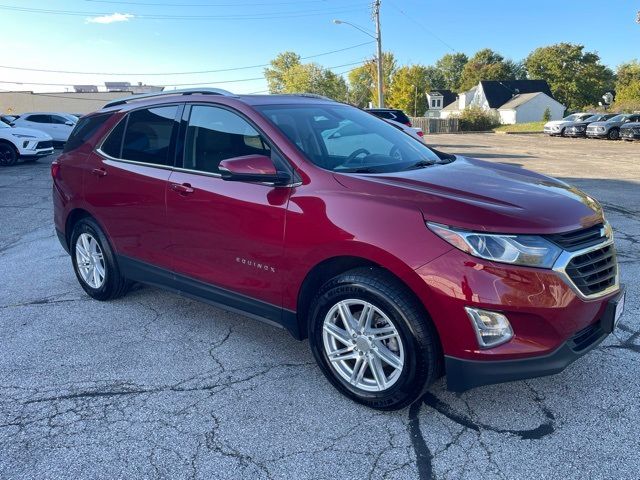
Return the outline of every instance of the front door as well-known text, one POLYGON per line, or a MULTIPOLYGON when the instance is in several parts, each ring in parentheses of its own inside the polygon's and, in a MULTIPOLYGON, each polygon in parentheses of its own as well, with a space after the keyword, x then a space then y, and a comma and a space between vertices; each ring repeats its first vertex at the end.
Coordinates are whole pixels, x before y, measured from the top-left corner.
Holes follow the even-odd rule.
POLYGON ((176 273, 218 288, 218 294, 237 294, 276 306, 281 306, 281 269, 286 210, 290 189, 262 184, 225 181, 220 177, 219 164, 222 160, 251 154, 275 155, 266 140, 241 116, 225 108, 205 105, 192 105, 185 140, 182 168, 171 173, 167 198, 167 221, 171 227, 172 243, 169 250, 174 262, 174 269, 176 273))

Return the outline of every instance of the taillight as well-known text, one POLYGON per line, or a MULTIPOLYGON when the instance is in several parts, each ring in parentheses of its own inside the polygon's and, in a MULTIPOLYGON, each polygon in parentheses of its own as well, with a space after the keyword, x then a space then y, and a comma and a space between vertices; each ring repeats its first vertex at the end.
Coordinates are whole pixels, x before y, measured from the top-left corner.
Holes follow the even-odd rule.
POLYGON ((51 167, 51 175, 54 180, 58 178, 59 178, 60 169, 61 167, 60 162, 59 164, 57 160, 52 162, 51 167))
POLYGON ((420 137, 424 137, 424 135, 423 131, 417 131, 417 135, 420 137))
POLYGON ((411 127, 412 127, 412 123, 409 121, 405 123, 406 126, 411 127))

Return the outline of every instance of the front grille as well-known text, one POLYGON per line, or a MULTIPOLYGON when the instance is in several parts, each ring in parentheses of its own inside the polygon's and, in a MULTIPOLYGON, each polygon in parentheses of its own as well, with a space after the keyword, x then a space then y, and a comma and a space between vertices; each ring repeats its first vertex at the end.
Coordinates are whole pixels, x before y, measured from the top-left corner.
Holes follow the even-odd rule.
POLYGON ((591 295, 599 293, 615 284, 617 275, 617 266, 615 250, 613 245, 609 244, 599 249, 576 256, 570 261, 565 269, 566 273, 578 289, 585 295, 591 295))
POLYGON ((546 238, 560 247, 568 251, 576 251, 596 245, 603 242, 605 238, 602 234, 604 228, 603 224, 598 224, 591 227, 558 234, 547 235, 546 238))
POLYGON ((53 148, 53 143, 50 139, 50 141, 41 141, 37 143, 36 148, 37 149, 53 148))

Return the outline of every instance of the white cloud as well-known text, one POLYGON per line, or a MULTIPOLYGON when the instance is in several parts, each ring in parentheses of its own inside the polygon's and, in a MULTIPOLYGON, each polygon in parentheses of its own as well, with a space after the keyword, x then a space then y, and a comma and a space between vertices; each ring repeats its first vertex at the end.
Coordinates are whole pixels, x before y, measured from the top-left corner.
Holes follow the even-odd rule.
POLYGON ((127 14, 116 13, 112 13, 114 14, 87 18, 86 23, 110 24, 117 22, 126 22, 130 20, 128 19, 134 18, 134 15, 126 13, 127 14))

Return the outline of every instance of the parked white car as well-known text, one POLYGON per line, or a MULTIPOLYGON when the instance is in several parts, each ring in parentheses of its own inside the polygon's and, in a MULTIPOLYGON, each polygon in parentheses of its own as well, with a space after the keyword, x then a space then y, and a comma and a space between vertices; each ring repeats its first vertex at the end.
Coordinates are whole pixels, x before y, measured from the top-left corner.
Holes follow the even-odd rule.
POLYGON ((20 115, 13 123, 14 126, 39 130, 44 132, 51 136, 54 142, 58 143, 62 143, 66 142, 77 122, 78 118, 70 114, 53 112, 29 112, 20 115))
POLYGON ((29 161, 34 161, 43 156, 49 155, 53 153, 53 144, 52 137, 46 133, 36 130, 18 127, 12 127, 0 121, 0 166, 10 166, 16 163, 19 158, 29 161))
POLYGON ((382 119, 416 139, 424 143, 424 134, 421 128, 415 127, 410 127, 394 120, 388 119, 382 119))
POLYGON ((565 130, 568 127, 572 125, 576 122, 581 122, 594 115, 593 113, 576 113, 568 116, 560 120, 553 121, 547 122, 544 126, 543 130, 545 134, 552 136, 564 136, 565 130))

